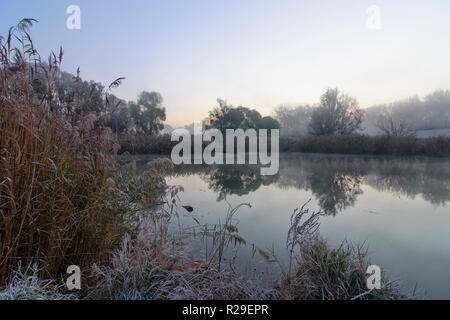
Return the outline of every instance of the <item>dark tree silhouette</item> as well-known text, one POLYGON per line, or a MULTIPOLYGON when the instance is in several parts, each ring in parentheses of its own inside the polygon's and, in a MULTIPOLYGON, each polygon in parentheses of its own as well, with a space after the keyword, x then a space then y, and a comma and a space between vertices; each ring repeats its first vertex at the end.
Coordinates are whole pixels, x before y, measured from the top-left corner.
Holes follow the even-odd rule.
POLYGON ((207 120, 207 127, 215 128, 225 133, 226 129, 241 129, 245 130, 250 129, 278 129, 280 126, 277 120, 269 116, 263 117, 261 115, 258 111, 241 106, 235 108, 231 105, 227 104, 226 100, 218 99, 219 107, 215 107, 212 111, 209 112, 209 116, 207 120))
POLYGON ((137 103, 131 102, 129 103, 130 113, 131 117, 134 119, 135 127, 136 132, 140 134, 156 134, 165 127, 163 123, 166 119, 166 111, 164 107, 162 107, 163 97, 157 92, 152 92, 142 91, 139 95, 137 103))
POLYGON ((359 108, 357 99, 341 92, 337 88, 333 89, 330 88, 321 96, 320 105, 313 109, 310 124, 310 132, 315 135, 347 134, 351 134, 360 129, 364 114, 363 110, 359 108))

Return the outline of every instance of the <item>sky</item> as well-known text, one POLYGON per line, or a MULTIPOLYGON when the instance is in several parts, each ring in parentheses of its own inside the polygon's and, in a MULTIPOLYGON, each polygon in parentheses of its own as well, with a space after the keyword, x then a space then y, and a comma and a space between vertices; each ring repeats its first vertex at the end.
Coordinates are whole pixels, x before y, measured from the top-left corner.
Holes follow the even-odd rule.
POLYGON ((416 95, 423 96, 439 88, 450 89, 450 1, 356 0, 329 1, 247 0, 56 0, 9 0, 0 7, 0 35, 7 35, 8 28, 27 16, 40 21, 32 29, 33 40, 41 55, 47 55, 51 50, 58 51, 61 45, 64 50, 63 70, 74 73, 79 66, 82 77, 108 84, 121 75, 127 79, 113 93, 125 100, 135 100, 141 90, 161 92, 167 111, 167 123, 173 126, 180 126, 204 119, 212 108, 217 106, 216 99, 221 98, 236 106, 240 105, 257 109, 263 115, 271 115, 276 106, 318 102, 321 94, 329 87, 337 87, 357 98, 363 108, 416 95), (65 12, 70 5, 77 5, 81 10, 81 29, 67 29, 66 22, 70 15, 65 12), (377 5, 379 16, 367 8, 377 5))

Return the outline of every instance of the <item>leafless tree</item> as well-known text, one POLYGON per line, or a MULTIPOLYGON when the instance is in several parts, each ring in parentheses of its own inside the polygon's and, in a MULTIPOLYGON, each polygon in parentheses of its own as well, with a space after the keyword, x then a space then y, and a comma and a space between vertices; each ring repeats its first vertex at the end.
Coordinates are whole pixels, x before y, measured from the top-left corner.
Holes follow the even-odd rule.
POLYGON ((314 109, 312 113, 310 125, 310 132, 315 135, 346 134, 350 134, 360 129, 364 114, 363 110, 359 108, 358 102, 355 98, 340 92, 338 88, 333 89, 329 88, 321 97, 319 106, 314 109))
POLYGON ((400 119, 395 119, 390 110, 385 110, 378 118, 376 123, 376 127, 382 131, 386 136, 401 137, 414 136, 415 132, 407 122, 407 121, 400 119))

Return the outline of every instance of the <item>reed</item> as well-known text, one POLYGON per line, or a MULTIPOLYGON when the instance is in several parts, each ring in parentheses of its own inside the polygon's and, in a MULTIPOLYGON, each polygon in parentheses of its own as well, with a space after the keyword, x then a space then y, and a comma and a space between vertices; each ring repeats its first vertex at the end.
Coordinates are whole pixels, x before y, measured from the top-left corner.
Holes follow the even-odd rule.
MULTIPOLYGON (((355 134, 353 135, 304 136, 292 137, 280 137, 280 152, 330 153, 347 154, 374 155, 384 155, 413 156, 418 155, 425 156, 446 157, 450 156, 450 138, 445 136, 427 138, 405 137, 371 136, 355 134)), ((126 152, 133 154, 170 154, 172 149, 178 142, 174 142, 170 140, 170 135, 164 135, 144 136, 123 135, 119 137, 120 149, 119 153, 126 152)), ((270 140, 268 140, 269 147, 270 149, 270 140)), ((248 143, 245 148, 248 150, 248 143)), ((204 143, 204 148, 208 143, 204 143)))
MULTIPOLYGON (((77 98, 68 105, 58 100, 58 82, 63 54, 62 48, 57 55, 52 53, 47 61, 42 61, 27 31, 36 20, 26 19, 10 29, 7 37, 0 39, 0 278, 0 287, 4 285, 7 277, 19 264, 28 265, 38 261, 43 278, 55 278, 70 265, 88 266, 94 261, 99 262, 108 256, 110 250, 122 240, 123 235, 129 228, 124 221, 129 212, 124 193, 110 186, 117 172, 110 157, 117 149, 110 130, 103 125, 104 115, 75 113, 70 111, 81 109, 86 101, 77 98)), ((117 85, 117 80, 110 87, 117 85)))
POLYGON ((174 232, 169 232, 169 225, 166 219, 146 218, 142 223, 142 229, 135 238, 128 235, 124 237, 121 247, 114 251, 108 265, 94 267, 92 276, 94 280, 95 286, 91 288, 90 298, 97 299, 130 300, 180 299, 252 299, 262 298, 266 292, 233 272, 218 269, 219 265, 216 258, 215 263, 211 263, 190 254, 190 244, 192 239, 189 233, 179 229, 174 232))
POLYGON ((367 269, 370 264, 367 248, 364 244, 354 244, 346 240, 336 247, 331 247, 327 241, 319 235, 319 219, 323 212, 310 212, 306 206, 308 202, 299 209, 295 209, 291 219, 291 226, 288 232, 286 245, 290 255, 288 271, 283 273, 277 288, 277 299, 326 300, 335 300, 378 299, 387 300, 408 298, 401 294, 397 283, 388 280, 383 273, 382 277, 381 289, 367 289, 367 269))
POLYGON ((422 156, 446 157, 450 156, 450 137, 435 137, 427 138, 405 137, 371 136, 355 134, 353 135, 339 135, 317 136, 289 137, 284 137, 280 138, 280 152, 287 152, 324 153, 350 154, 371 155, 422 156))

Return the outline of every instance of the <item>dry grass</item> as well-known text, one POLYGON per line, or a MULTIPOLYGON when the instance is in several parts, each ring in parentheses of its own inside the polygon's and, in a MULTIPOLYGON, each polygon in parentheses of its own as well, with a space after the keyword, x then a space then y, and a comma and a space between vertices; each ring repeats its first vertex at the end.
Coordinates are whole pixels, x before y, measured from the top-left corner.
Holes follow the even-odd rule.
POLYGON ((295 274, 290 278, 283 280, 279 288, 280 296, 284 299, 340 300, 359 299, 380 299, 385 300, 406 298, 401 295, 399 290, 395 283, 387 281, 382 282, 382 289, 378 289, 368 290, 366 285, 367 277, 366 271, 368 266, 367 250, 361 245, 356 246, 346 241, 336 248, 331 248, 327 242, 322 238, 315 236, 304 242, 300 245, 300 254, 298 258, 298 263, 295 274))
MULTIPOLYGON (((224 244, 229 245, 238 228, 230 224, 231 218, 227 218, 216 238, 214 253, 203 259, 198 251, 192 256, 191 249, 192 232, 180 229, 170 232, 167 220, 153 217, 146 219, 137 238, 125 236, 121 248, 115 251, 109 265, 94 268, 93 277, 96 286, 91 289, 91 298, 100 299, 190 299, 195 300, 240 299, 330 299, 334 300, 357 299, 400 299, 405 298, 394 283, 388 281, 382 275, 382 288, 378 290, 368 290, 366 285, 367 277, 366 271, 369 263, 365 246, 355 246, 345 240, 338 248, 331 248, 326 241, 317 234, 320 212, 309 212, 305 205, 293 213, 292 225, 288 233, 287 245, 291 258, 287 272, 282 271, 273 288, 268 288, 243 277, 232 267, 227 269, 220 266, 224 244)), ((277 258, 260 249, 261 255, 268 261, 274 262, 277 258)), ((239 207, 231 208, 232 214, 228 213, 226 217, 232 217, 239 207)))
POLYGON ((75 300, 79 298, 75 293, 63 293, 65 287, 61 284, 57 284, 54 280, 44 281, 39 278, 39 270, 35 267, 34 267, 23 270, 20 269, 12 273, 11 278, 8 282, 8 286, 4 290, 0 292, 0 300, 75 300))
POLYGON ((409 137, 368 136, 368 135, 332 135, 328 136, 315 136, 293 137, 280 138, 280 152, 287 152, 329 153, 350 154, 379 155, 389 155, 410 156, 414 155, 433 156, 450 156, 450 138, 446 137, 421 138, 409 137))
POLYGON ((185 232, 179 230, 173 233, 168 232, 168 225, 165 220, 151 218, 145 220, 137 237, 133 239, 129 234, 124 238, 121 248, 113 253, 110 265, 100 267, 94 266, 93 278, 96 285, 92 290, 91 297, 95 299, 131 300, 138 299, 150 300, 159 299, 255 299, 261 297, 262 291, 257 289, 251 282, 247 281, 232 273, 218 270, 218 263, 211 264, 202 259, 196 258, 189 255, 189 247, 190 239, 185 232))
MULTIPOLYGON (((229 300, 290 299, 301 300, 312 299, 316 300, 381 299, 403 299, 408 297, 401 294, 395 284, 382 277, 382 288, 378 290, 367 290, 366 285, 367 276, 366 272, 369 262, 365 246, 355 246, 345 241, 336 248, 330 247, 327 242, 316 233, 318 225, 318 212, 309 212, 304 205, 300 210, 295 211, 292 220, 293 224, 288 234, 287 248, 291 250, 291 261, 288 272, 282 272, 272 288, 264 287, 231 270, 223 268, 219 271, 219 259, 217 253, 214 259, 202 259, 198 253, 193 255, 191 250, 192 232, 179 228, 171 231, 170 216, 162 215, 147 216, 141 221, 139 233, 125 235, 120 246, 111 252, 110 257, 106 263, 100 265, 94 264, 88 281, 91 285, 84 292, 83 297, 89 299, 138 300, 173 299, 202 300, 229 300)), ((0 293, 0 299, 73 299, 77 297, 72 294, 64 294, 64 288, 51 282, 41 281, 35 272, 29 274, 17 272, 7 288, 0 293)), ((276 261, 264 251, 260 251, 261 255, 271 262, 276 261)), ((232 227, 230 233, 235 233, 236 229, 232 227)))
POLYGON ((170 135, 140 135, 136 136, 126 134, 128 135, 120 135, 118 138, 120 145, 119 153, 123 153, 127 152, 133 154, 170 154, 173 148, 178 142, 172 142, 170 135))
POLYGON ((108 257, 110 250, 119 244, 124 234, 130 228, 123 222, 130 213, 126 193, 114 186, 117 173, 109 156, 117 149, 109 129, 102 125, 103 117, 90 113, 76 117, 70 111, 82 108, 84 102, 80 101, 65 105, 58 100, 57 92, 62 53, 50 55, 48 62, 43 63, 35 49, 27 31, 34 20, 26 19, 10 30, 8 36, 0 44, 0 264, 0 287, 4 285, 7 277, 20 261, 26 266, 38 260, 43 278, 56 278, 69 265, 89 266, 93 261, 99 262, 108 257))
MULTIPOLYGON (((332 153, 347 154, 382 155, 387 155, 410 156, 414 155, 435 156, 441 157, 450 156, 450 137, 444 137, 419 138, 411 137, 398 137, 378 136, 358 135, 353 135, 306 136, 298 137, 280 137, 280 152, 332 153)), ((138 136, 124 135, 119 137, 120 147, 120 152, 128 152, 132 154, 170 154, 173 146, 178 143, 170 141, 170 135, 146 136, 138 136)), ((208 145, 205 141, 204 146, 208 145)), ((270 139, 268 142, 270 147, 270 139)))
POLYGON ((367 250, 364 245, 356 245, 344 240, 338 248, 333 248, 318 234, 319 224, 319 218, 323 212, 310 212, 305 203, 300 209, 295 210, 291 218, 291 225, 287 238, 287 247, 290 255, 289 268, 283 275, 279 284, 277 298, 281 299, 322 300, 376 299, 400 299, 406 297, 401 295, 397 286, 392 282, 386 281, 383 274, 381 289, 367 290, 367 276, 366 272, 369 265, 367 250))

